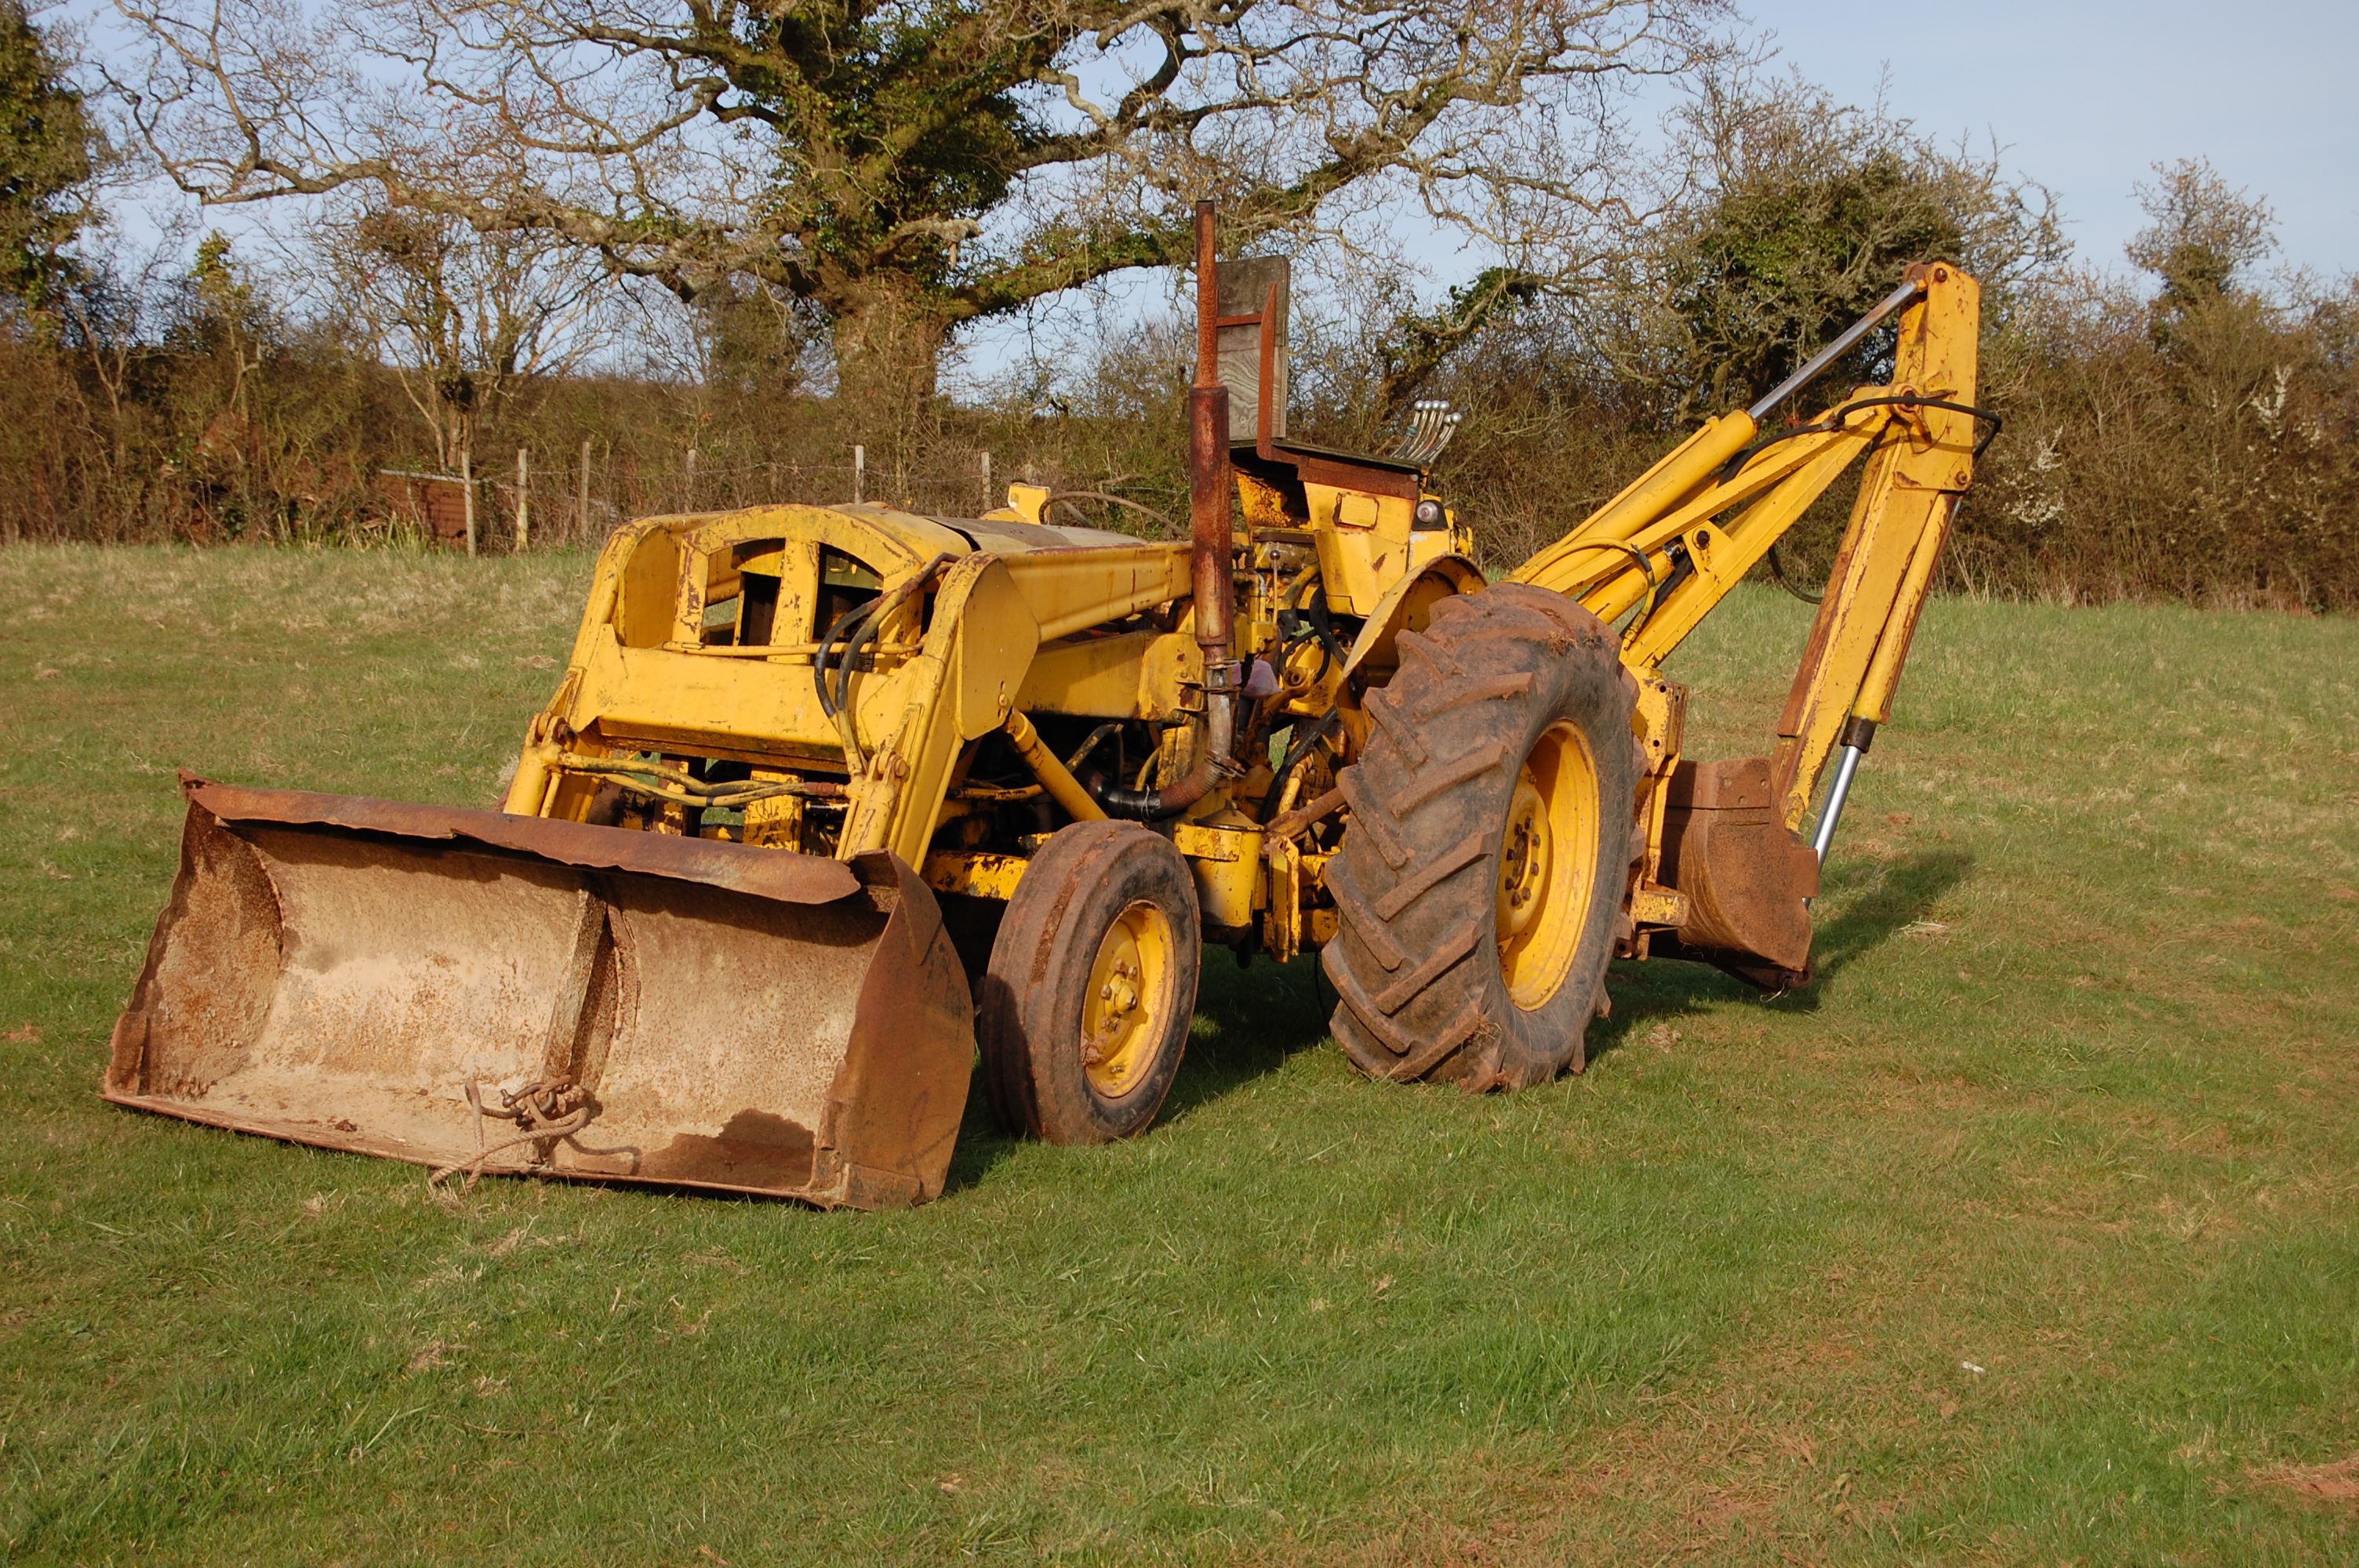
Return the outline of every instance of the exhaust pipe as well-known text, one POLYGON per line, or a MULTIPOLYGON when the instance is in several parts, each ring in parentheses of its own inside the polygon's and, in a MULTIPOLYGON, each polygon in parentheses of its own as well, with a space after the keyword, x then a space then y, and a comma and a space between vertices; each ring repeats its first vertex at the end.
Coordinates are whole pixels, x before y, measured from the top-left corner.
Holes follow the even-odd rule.
POLYGON ((1206 708, 1197 762, 1189 775, 1157 791, 1103 788, 1097 796, 1111 816, 1150 821, 1173 817, 1199 801, 1234 765, 1235 704, 1245 678, 1245 669, 1231 655, 1234 541, 1231 515, 1232 479, 1229 460, 1229 392, 1220 379, 1218 361, 1218 306, 1213 202, 1199 201, 1195 207, 1198 350, 1196 379, 1189 393, 1192 592, 1196 633, 1202 657, 1206 708))

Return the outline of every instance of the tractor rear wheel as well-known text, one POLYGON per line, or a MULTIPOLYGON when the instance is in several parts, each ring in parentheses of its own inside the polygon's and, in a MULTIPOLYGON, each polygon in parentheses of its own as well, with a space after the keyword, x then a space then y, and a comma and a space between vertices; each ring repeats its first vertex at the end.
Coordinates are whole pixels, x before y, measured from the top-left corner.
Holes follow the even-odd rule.
POLYGON ((1620 929, 1631 869, 1640 847, 1634 807, 1645 764, 1631 728, 1636 691, 1608 626, 1562 596, 1522 584, 1440 601, 1425 633, 1401 634, 1402 665, 1389 686, 1367 695, 1372 734, 1364 754, 1341 778, 1353 816, 1327 878, 1342 918, 1321 960, 1340 996, 1332 1028, 1353 1063, 1373 1076, 1453 1081, 1471 1092, 1527 1087, 1582 1065, 1585 1027, 1606 1009, 1603 979, 1620 929))
POLYGON ((1136 823, 1103 821, 1072 824, 1056 833, 1027 867, 1000 925, 982 986, 977 1022, 985 1090, 1004 1127, 1053 1144, 1093 1144, 1136 1135, 1151 1124, 1176 1078, 1193 1015, 1201 943, 1195 882, 1183 858, 1169 840, 1136 823))

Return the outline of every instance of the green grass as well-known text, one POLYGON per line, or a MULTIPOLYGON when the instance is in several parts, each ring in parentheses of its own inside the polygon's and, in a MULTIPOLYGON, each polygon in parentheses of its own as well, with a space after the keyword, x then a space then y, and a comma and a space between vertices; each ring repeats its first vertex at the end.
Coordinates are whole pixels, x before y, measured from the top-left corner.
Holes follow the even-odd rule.
MULTIPOLYGON (((1324 1039, 1310 969, 1211 963, 1197 1037, 1165 1121, 1135 1143, 1083 1152, 1009 1143, 973 1108, 942 1201, 879 1216, 492 1180, 455 1211, 427 1199, 419 1171, 119 1112, 93 1098, 104 1044, 174 868, 178 766, 235 780, 481 805, 569 639, 586 558, 479 562, 338 552, 14 550, 0 560, 0 1509, 7 1562, 930 1563, 962 1557, 1070 1563, 2351 1562, 2359 1509, 2288 1482, 2359 1453, 2359 626, 2343 620, 1942 602, 1929 611, 1896 718, 1870 757, 1821 903, 1823 981, 1773 1003, 1680 964, 1628 968, 1584 1076, 1509 1098, 1367 1085, 1324 1039)), ((1799 605, 1746 591, 1681 654, 1702 755, 1758 749, 1806 625, 1799 605)))

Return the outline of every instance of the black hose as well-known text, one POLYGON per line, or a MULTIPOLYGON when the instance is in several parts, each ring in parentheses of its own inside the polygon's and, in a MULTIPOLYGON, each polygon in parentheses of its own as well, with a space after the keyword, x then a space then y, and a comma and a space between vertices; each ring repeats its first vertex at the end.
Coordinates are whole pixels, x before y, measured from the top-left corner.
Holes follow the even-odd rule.
POLYGON ((1340 715, 1332 709, 1315 723, 1309 726, 1293 740, 1270 785, 1259 801, 1257 809, 1266 814, 1271 802, 1281 795, 1288 779, 1310 752, 1340 720, 1340 715))
POLYGON ((842 612, 822 635, 813 665, 819 700, 826 717, 832 720, 839 710, 839 705, 833 700, 827 680, 830 651, 840 636, 857 633, 856 619, 875 612, 884 600, 880 595, 842 612))
POLYGON ((1773 579, 1782 588, 1803 602, 1814 605, 1823 603, 1824 589, 1813 591, 1803 587, 1788 574, 1780 556, 1781 541, 1773 541, 1766 554, 1773 579))
POLYGON ((1106 786, 1093 794, 1110 817, 1150 823, 1166 820, 1181 815, 1192 802, 1167 807, 1163 805, 1159 787, 1136 790, 1118 786, 1106 786))
POLYGON ((1974 445, 1971 457, 1977 461, 2003 428, 2003 417, 1988 410, 1947 400, 1912 395, 1885 395, 1862 399, 1840 406, 1820 421, 1765 437, 1733 455, 1719 471, 1714 482, 1723 484, 1733 480, 1756 455, 1774 445, 1808 435, 1835 433, 1842 431, 1843 419, 1854 412, 1875 406, 1893 406, 1939 409, 1964 414, 1988 424, 1989 429, 1974 445))
MULTIPOLYGON (((1179 816, 1186 810, 1190 802, 1167 808, 1162 805, 1160 785, 1132 788, 1115 784, 1103 784, 1090 791, 1110 817, 1145 822, 1157 822, 1179 816)), ((1140 778, 1152 776, 1153 757, 1141 772, 1140 778)), ((1154 743, 1159 748, 1160 740, 1158 736, 1154 743)))
MULTIPOLYGON (((1346 654, 1337 640, 1331 618, 1322 578, 1315 583, 1316 594, 1315 601, 1306 598, 1304 610, 1325 651, 1331 655, 1334 664, 1340 665, 1346 662, 1346 654)), ((1325 674, 1323 665, 1321 674, 1325 674)))
POLYGON ((887 601, 881 597, 875 603, 879 611, 860 622, 848 637, 845 654, 836 667, 835 708, 840 710, 849 708, 852 680, 859 659, 869 644, 881 635, 886 615, 881 612, 887 601))

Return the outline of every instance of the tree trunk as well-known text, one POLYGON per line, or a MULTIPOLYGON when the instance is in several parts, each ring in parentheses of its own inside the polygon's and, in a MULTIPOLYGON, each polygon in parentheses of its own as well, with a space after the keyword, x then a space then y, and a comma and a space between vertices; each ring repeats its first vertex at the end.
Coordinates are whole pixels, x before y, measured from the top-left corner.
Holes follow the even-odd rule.
POLYGON ((877 499, 903 504, 912 500, 911 470, 935 418, 938 362, 951 323, 939 306, 883 288, 874 288, 832 310, 837 407, 849 425, 843 438, 867 446, 870 473, 879 477, 877 499))

